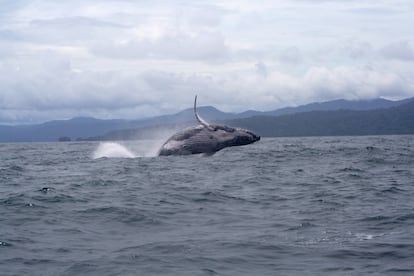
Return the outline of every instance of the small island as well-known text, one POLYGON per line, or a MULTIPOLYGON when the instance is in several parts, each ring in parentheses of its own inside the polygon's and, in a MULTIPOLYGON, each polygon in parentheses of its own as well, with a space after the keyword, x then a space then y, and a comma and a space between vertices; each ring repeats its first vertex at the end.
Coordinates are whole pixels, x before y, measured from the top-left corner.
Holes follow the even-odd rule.
POLYGON ((63 137, 59 137, 58 141, 61 142, 70 142, 71 140, 71 138, 67 136, 61 136, 63 137))

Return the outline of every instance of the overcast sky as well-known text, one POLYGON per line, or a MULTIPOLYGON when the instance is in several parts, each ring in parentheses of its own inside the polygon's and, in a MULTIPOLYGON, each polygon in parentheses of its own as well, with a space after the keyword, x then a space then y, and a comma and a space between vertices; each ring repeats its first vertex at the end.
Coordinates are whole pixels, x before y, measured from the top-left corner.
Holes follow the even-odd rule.
POLYGON ((235 112, 251 109, 263 110, 341 98, 350 99, 366 99, 380 97, 391 99, 414 97, 414 0, 285 0, 271 1, 211 0, 207 1, 87 0, 58 1, 54 0, 0 0, 0 123, 26 123, 83 116, 93 116, 99 118, 139 118, 175 112, 191 106, 194 95, 199 94, 199 105, 213 105, 224 111, 235 112))

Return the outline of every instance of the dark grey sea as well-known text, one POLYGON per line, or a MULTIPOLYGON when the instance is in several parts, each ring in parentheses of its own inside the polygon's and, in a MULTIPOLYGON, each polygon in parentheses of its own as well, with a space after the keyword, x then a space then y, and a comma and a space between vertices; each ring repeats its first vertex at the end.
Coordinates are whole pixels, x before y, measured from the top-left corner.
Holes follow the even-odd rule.
POLYGON ((414 275, 414 136, 371 136, 367 137, 266 138, 252 145, 225 149, 210 157, 196 156, 154 157, 159 141, 140 141, 105 143, 85 142, 0 144, 0 275, 414 275))

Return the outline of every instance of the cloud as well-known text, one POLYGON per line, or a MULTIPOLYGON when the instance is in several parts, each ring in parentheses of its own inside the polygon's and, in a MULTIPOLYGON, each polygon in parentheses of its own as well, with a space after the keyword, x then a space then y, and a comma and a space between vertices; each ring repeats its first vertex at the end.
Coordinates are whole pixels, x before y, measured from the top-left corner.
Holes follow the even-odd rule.
POLYGON ((340 98, 351 99, 367 99, 381 97, 390 97, 391 95, 403 97, 409 95, 414 87, 412 82, 407 84, 404 79, 394 73, 388 72, 384 72, 380 70, 368 67, 341 66, 331 69, 320 67, 310 68, 304 77, 304 82, 306 86, 310 88, 315 97, 321 99, 336 99, 340 98))
POLYGON ((266 78, 268 75, 268 69, 266 65, 261 61, 256 64, 255 65, 257 72, 259 75, 266 78))
POLYGON ((355 40, 351 40, 346 42, 345 42, 341 50, 343 50, 348 56, 349 57, 356 60, 366 58, 371 58, 374 54, 374 49, 370 42, 355 40))
POLYGON ((298 64, 302 62, 303 61, 303 57, 299 49, 298 48, 293 46, 294 47, 289 47, 283 50, 279 53, 278 58, 281 62, 292 64, 298 64))
POLYGON ((188 25, 206 28, 214 28, 218 27, 221 23, 224 16, 229 12, 223 8, 213 4, 201 3, 193 2, 197 3, 193 6, 188 6, 185 13, 188 17, 188 25))
POLYGON ((212 62, 227 59, 229 55, 229 50, 225 43, 224 38, 220 33, 203 31, 195 34, 182 34, 172 33, 164 34, 153 39, 149 38, 142 39, 133 37, 122 41, 117 41, 107 44, 99 43, 93 47, 92 52, 98 56, 126 59, 167 59, 190 60, 202 60, 212 62))
POLYGON ((12 42, 6 41, 1 42, 1 39, 0 41, 0 59, 8 59, 14 56, 15 56, 15 46, 12 42))
POLYGON ((414 50, 410 43, 407 41, 401 41, 399 42, 395 42, 387 45, 380 50, 380 52, 385 58, 403 61, 413 61, 414 59, 414 50))
POLYGON ((196 92, 200 97, 200 104, 214 105, 226 111, 242 111, 248 109, 270 110, 279 107, 340 98, 353 99, 360 99, 381 97, 406 97, 414 93, 414 84, 395 73, 383 71, 379 68, 344 66, 330 68, 322 66, 311 67, 302 75, 294 75, 275 70, 270 71, 266 70, 266 79, 262 75, 254 74, 254 70, 266 68, 266 65, 259 63, 251 67, 251 75, 243 72, 227 74, 175 73, 164 71, 144 71, 139 73, 118 71, 109 72, 84 71, 76 72, 67 60, 61 59, 57 56, 45 63, 21 67, 11 63, 0 67, 0 98, 1 120, 45 120, 48 116, 54 118, 68 118, 81 115, 105 118, 136 118, 175 112, 191 106, 191 100, 196 92))
POLYGON ((242 111, 248 109, 271 110, 279 107, 340 98, 357 99, 378 97, 399 98, 414 96, 412 60, 414 56, 410 39, 414 34, 411 25, 414 14, 414 7, 409 0, 398 0, 398 5, 385 0, 369 3, 362 1, 326 1, 288 0, 251 2, 231 0, 195 1, 158 1, 108 0, 104 1, 92 0, 57 1, 47 0, 4 0, 0 9, 0 121, 45 120, 83 115, 103 118, 116 117, 136 118, 175 112, 190 106, 195 93, 200 94, 200 104, 214 105, 226 111, 242 111))

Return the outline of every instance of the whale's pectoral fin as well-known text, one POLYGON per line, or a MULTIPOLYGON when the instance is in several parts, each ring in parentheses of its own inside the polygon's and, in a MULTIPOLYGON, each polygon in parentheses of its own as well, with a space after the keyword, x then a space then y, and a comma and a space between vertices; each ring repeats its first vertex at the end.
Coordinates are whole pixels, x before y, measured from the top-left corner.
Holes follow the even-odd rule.
POLYGON ((199 123, 205 127, 210 130, 214 131, 217 130, 213 127, 207 122, 198 115, 197 110, 197 95, 195 96, 194 105, 194 113, 196 118, 199 123))

